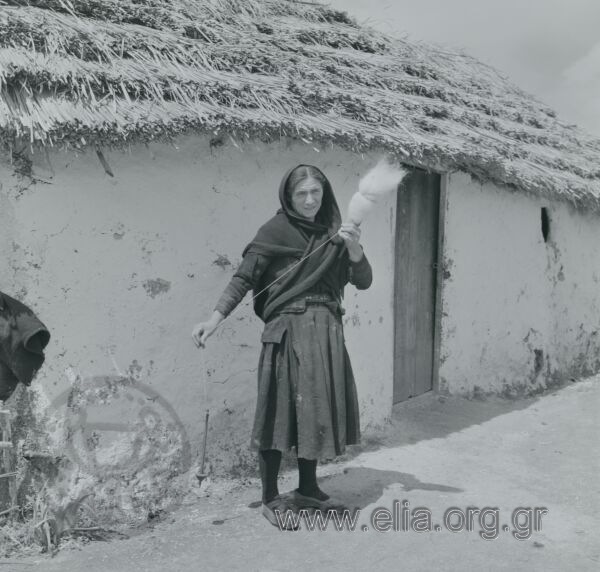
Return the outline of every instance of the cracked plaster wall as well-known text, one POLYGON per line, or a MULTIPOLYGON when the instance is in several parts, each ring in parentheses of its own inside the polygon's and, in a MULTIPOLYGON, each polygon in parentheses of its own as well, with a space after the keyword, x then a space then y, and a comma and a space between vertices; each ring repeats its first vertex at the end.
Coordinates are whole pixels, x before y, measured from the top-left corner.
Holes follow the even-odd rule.
POLYGON ((451 174, 449 178, 445 237, 440 389, 451 393, 475 395, 493 392, 511 396, 534 393, 571 377, 590 375, 600 370, 600 249, 600 220, 597 215, 577 213, 568 204, 543 201, 478 182, 463 174, 451 174), (541 207, 548 209, 550 224, 546 243, 542 234, 541 207))
MULTIPOLYGON (((256 460, 248 445, 254 410, 261 325, 248 304, 222 326, 210 340, 206 352, 197 351, 189 335, 195 323, 208 317, 241 258, 241 252, 260 226, 277 211, 279 179, 289 167, 301 162, 318 164, 330 178, 342 210, 357 187, 358 177, 377 160, 332 149, 318 151, 307 145, 284 142, 273 144, 234 144, 202 137, 185 137, 175 146, 157 144, 132 146, 130 152, 102 151, 115 177, 108 176, 93 149, 79 154, 54 151, 36 153, 32 158, 32 179, 17 176, 9 162, 3 161, 0 221, 0 289, 13 294, 34 308, 52 332, 46 363, 33 384, 39 414, 53 410, 57 401, 64 406, 69 388, 104 379, 124 386, 119 407, 101 399, 98 386, 87 393, 87 423, 106 424, 79 435, 79 447, 88 448, 97 474, 126 461, 140 435, 147 439, 143 424, 156 414, 166 426, 180 420, 195 464, 200 453, 205 409, 211 409, 207 459, 214 473, 242 474, 255 470, 256 460), (170 413, 139 389, 127 397, 132 380, 157 393, 173 408, 170 413), (207 370, 208 396, 203 391, 203 370, 207 370), (144 403, 155 413, 139 417, 144 403)), ((347 287, 345 330, 359 392, 363 430, 383 424, 391 412, 392 340, 392 261, 394 214, 392 197, 364 226, 363 244, 373 266, 375 279, 372 289, 362 293, 347 287)), ((51 440, 59 446, 71 429, 53 425, 51 440)))

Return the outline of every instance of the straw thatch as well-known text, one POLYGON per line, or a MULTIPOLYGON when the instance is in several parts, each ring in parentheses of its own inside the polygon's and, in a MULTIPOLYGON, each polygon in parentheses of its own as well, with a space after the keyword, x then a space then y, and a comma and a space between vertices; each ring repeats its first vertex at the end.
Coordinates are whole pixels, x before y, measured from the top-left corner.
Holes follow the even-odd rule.
POLYGON ((461 170, 538 195, 565 199, 581 207, 600 211, 600 140, 557 119, 554 112, 511 84, 495 70, 465 55, 389 37, 358 25, 345 14, 316 4, 279 0, 0 0, 0 139, 9 145, 24 138, 36 145, 80 146, 113 145, 168 137, 190 131, 226 133, 239 140, 248 137, 270 140, 282 137, 298 138, 317 146, 333 143, 356 151, 385 150, 408 163, 444 170, 461 170))

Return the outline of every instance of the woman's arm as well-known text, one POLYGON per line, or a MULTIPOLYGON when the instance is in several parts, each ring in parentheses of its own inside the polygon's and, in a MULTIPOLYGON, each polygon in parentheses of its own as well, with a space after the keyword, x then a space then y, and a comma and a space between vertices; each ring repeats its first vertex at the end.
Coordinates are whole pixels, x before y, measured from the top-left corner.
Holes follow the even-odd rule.
POLYGON ((198 347, 204 347, 206 341, 219 325, 235 308, 240 303, 247 293, 255 287, 269 262, 268 257, 257 254, 251 253, 245 256, 219 299, 211 316, 207 321, 199 323, 194 327, 192 334, 194 341, 198 347))
POLYGON ((359 241, 361 232, 359 227, 351 223, 346 223, 341 225, 339 234, 343 239, 347 247, 349 260, 349 266, 348 281, 360 290, 369 288, 372 282, 372 268, 364 253, 363 249, 359 241))
POLYGON ((196 324, 192 332, 192 337, 197 347, 205 347, 206 340, 212 335, 220 323, 223 321, 224 317, 219 311, 215 310, 209 319, 209 320, 196 324))
POLYGON ((368 289, 372 283, 372 268, 364 252, 361 258, 358 262, 349 261, 349 283, 353 284, 357 289, 361 290, 368 289))
POLYGON ((351 262, 359 262, 363 255, 363 249, 359 242, 361 233, 360 227, 352 223, 343 223, 338 232, 339 236, 344 240, 348 253, 351 262))

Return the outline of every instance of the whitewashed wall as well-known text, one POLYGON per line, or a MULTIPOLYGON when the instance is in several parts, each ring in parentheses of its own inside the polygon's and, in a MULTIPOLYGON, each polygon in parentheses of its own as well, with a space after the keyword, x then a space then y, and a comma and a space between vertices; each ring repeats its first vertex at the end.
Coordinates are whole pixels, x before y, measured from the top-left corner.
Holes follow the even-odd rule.
MULTIPOLYGON (((242 471, 256 462, 248 450, 254 407, 261 324, 248 306, 227 322, 210 341, 205 355, 194 347, 190 335, 194 323, 207 318, 241 258, 241 250, 278 207, 277 189, 285 170, 298 163, 315 163, 329 176, 343 210, 356 187, 358 177, 377 157, 363 157, 333 149, 317 151, 310 145, 286 143, 270 144, 211 144, 210 138, 186 137, 173 146, 158 144, 132 146, 130 152, 104 152, 115 178, 106 175, 94 150, 78 155, 50 150, 33 156, 33 175, 41 180, 29 187, 18 181, 11 166, 3 162, 0 201, 0 289, 16 296, 35 309, 51 330, 52 340, 47 350, 47 362, 34 384, 48 405, 78 377, 126 375, 139 380, 167 399, 189 435, 194 457, 199 452, 205 408, 209 405, 211 413, 208 459, 217 470, 242 471), (209 398, 204 401, 202 385, 202 360, 209 371, 209 398)), ((386 420, 391 410, 392 380, 392 318, 394 201, 392 197, 364 227, 364 246, 376 276, 371 290, 359 293, 351 286, 346 291, 346 337, 357 380, 364 429, 375 428, 386 420)), ((121 408, 117 416, 125 423, 134 423, 121 408)), ((99 408, 97 414, 103 418, 111 408, 99 408)), ((125 449, 110 454, 127 454, 125 449)))
POLYGON ((445 278, 442 292, 443 304, 440 389, 454 393, 477 394, 496 392, 512 395, 534 392, 572 376, 586 375, 600 370, 600 220, 597 215, 584 215, 563 203, 545 202, 487 184, 480 184, 464 174, 453 174, 448 177, 444 262, 445 278), (541 206, 547 207, 550 217, 549 242, 544 242, 541 229, 541 206))

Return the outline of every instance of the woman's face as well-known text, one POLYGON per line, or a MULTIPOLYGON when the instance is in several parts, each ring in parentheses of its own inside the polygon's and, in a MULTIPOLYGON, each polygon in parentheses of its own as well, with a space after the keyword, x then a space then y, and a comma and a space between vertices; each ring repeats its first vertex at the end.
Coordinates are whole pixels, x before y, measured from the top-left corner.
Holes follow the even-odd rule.
POLYGON ((294 189, 291 195, 292 206, 296 213, 308 219, 313 220, 318 212, 322 202, 323 194, 323 188, 321 182, 313 178, 306 178, 299 182, 294 189))

